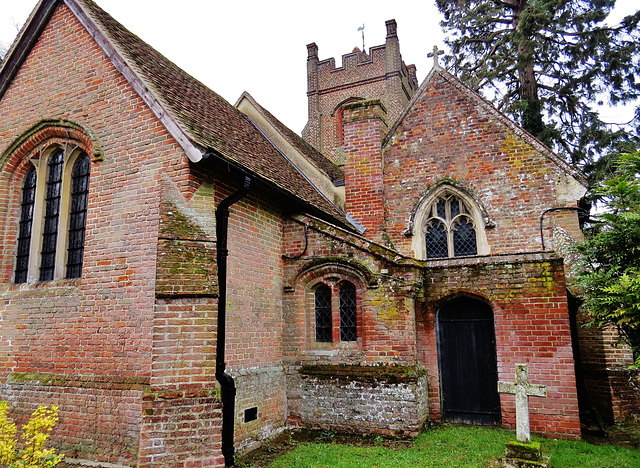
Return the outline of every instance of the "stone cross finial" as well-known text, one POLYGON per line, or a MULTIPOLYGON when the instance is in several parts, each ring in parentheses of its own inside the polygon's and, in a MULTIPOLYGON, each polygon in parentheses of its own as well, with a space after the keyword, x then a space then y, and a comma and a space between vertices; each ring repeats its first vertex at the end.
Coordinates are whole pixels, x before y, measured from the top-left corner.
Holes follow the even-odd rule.
POLYGON ((533 385, 528 382, 528 364, 516 364, 516 379, 515 383, 498 382, 498 392, 503 393, 516 394, 516 437, 518 442, 526 444, 531 444, 529 417, 529 404, 528 400, 529 396, 547 397, 547 387, 543 385, 533 385))
POLYGON ((437 45, 434 45, 433 50, 433 52, 428 53, 428 57, 433 57, 434 59, 434 67, 440 67, 439 63, 438 56, 444 54, 444 50, 439 50, 437 45))

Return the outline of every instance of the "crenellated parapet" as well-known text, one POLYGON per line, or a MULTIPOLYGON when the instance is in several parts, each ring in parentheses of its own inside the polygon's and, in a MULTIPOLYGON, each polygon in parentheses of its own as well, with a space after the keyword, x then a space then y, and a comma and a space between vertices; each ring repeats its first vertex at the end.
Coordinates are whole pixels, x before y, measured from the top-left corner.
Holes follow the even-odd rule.
POLYGON ((415 65, 406 66, 400 53, 396 20, 386 21, 387 33, 385 44, 371 47, 368 53, 356 47, 352 52, 342 55, 342 64, 337 68, 335 58, 320 60, 316 43, 308 44, 307 74, 308 88, 309 119, 302 136, 316 148, 339 164, 344 163, 343 130, 343 106, 348 103, 362 100, 379 99, 388 111, 389 126, 393 124, 418 87, 415 65))

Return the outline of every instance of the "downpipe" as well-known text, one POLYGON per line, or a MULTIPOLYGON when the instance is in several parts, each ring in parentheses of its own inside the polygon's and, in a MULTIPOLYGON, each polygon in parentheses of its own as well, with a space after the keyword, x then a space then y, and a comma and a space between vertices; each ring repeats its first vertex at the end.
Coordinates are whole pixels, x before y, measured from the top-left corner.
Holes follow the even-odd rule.
POLYGON ((247 195, 251 182, 251 178, 245 174, 243 187, 223 200, 218 206, 215 212, 216 220, 216 241, 219 293, 216 353, 216 380, 220 383, 222 408, 222 453, 227 467, 234 465, 234 422, 236 387, 233 378, 225 372, 226 367, 225 358, 226 316, 227 268, 228 251, 227 246, 229 211, 230 207, 247 195))

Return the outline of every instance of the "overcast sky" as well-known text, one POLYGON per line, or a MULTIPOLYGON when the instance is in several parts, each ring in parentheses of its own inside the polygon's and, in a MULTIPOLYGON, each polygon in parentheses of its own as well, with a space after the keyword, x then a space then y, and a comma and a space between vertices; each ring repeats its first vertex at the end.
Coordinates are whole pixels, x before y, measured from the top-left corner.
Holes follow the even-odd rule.
MULTIPOLYGON (((179 66, 229 101, 234 104, 243 91, 248 91, 254 98, 294 131, 300 133, 307 120, 306 71, 307 44, 313 42, 318 45, 320 60, 335 57, 338 66, 343 54, 351 52, 355 46, 362 48, 362 35, 357 29, 365 24, 365 48, 384 44, 386 35, 385 20, 397 19, 401 53, 406 64, 416 64, 420 83, 431 67, 432 61, 427 55, 434 45, 444 48, 444 36, 439 26, 441 18, 433 0, 414 1, 402 0, 325 0, 315 3, 298 0, 180 0, 96 0, 100 6, 126 27, 179 66), (312 4, 322 7, 310 8, 312 4)), ((0 42, 9 46, 38 0, 0 0, 0 42)), ((638 8, 637 0, 618 0, 619 15, 627 14, 638 8)))

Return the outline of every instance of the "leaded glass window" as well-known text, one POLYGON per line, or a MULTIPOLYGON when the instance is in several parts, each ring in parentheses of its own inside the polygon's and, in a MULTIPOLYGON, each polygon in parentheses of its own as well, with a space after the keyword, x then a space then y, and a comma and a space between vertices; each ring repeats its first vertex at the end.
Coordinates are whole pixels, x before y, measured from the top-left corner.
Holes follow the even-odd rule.
POLYGON ((327 285, 321 284, 314 293, 315 305, 316 342, 332 342, 332 324, 331 301, 331 290, 327 285))
POLYGON ((441 258, 477 255, 477 247, 476 230, 471 211, 464 200, 451 193, 446 192, 433 201, 427 212, 427 218, 424 224, 425 254, 426 258, 441 258))
POLYGON ((427 258, 440 258, 448 256, 448 244, 446 228, 443 222, 439 220, 433 219, 429 221, 427 226, 425 236, 426 254, 427 258))
POLYGON ((339 306, 340 316, 340 337, 341 341, 357 341, 357 319, 356 296, 356 290, 354 285, 348 282, 345 282, 340 285, 339 296, 340 302, 339 306))
POLYGON ((86 154, 82 154, 77 160, 74 165, 71 177, 71 198, 70 203, 69 226, 67 267, 66 278, 75 278, 80 277, 82 268, 88 195, 90 164, 89 158, 86 154))
POLYGON ((45 212, 41 256, 40 277, 40 281, 54 280, 56 249, 58 230, 58 224, 62 185, 63 163, 64 152, 61 148, 53 152, 48 159, 47 170, 47 178, 45 202, 45 212))
POLYGON ((453 238, 454 256, 468 256, 477 254, 476 235, 473 225, 468 219, 464 217, 458 220, 453 228, 453 238))
POLYGON ((62 147, 56 146, 40 151, 33 161, 33 166, 26 172, 22 190, 21 210, 16 241, 16 264, 14 278, 16 283, 22 283, 36 277, 39 281, 50 281, 61 277, 76 278, 81 276, 83 262, 91 159, 76 146, 65 145, 62 147))
POLYGON ((23 283, 27 281, 32 228, 37 176, 36 170, 33 166, 26 174, 23 186, 21 206, 21 213, 17 243, 16 267, 15 272, 15 283, 23 283))

